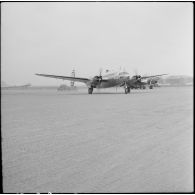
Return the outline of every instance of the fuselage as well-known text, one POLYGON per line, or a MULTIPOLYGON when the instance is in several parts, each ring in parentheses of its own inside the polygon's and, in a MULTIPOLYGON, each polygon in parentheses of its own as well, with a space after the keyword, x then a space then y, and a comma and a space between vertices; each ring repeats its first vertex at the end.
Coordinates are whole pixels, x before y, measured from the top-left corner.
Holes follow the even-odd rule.
POLYGON ((107 82, 101 82, 95 86, 97 87, 95 88, 108 88, 112 87, 119 86, 128 78, 129 78, 129 73, 128 73, 124 71, 122 72, 108 71, 107 73, 102 75, 102 79, 105 80, 107 80, 107 82))

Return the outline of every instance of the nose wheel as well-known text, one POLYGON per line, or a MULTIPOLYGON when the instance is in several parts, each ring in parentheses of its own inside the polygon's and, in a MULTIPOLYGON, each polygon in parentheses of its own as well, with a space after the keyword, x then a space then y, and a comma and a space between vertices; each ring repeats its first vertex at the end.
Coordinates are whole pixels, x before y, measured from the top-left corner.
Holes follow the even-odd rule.
POLYGON ((125 90, 125 94, 131 93, 130 92, 130 87, 127 87, 126 85, 125 90))
POLYGON ((91 88, 88 88, 88 94, 92 94, 93 92, 93 87, 89 87, 91 88))

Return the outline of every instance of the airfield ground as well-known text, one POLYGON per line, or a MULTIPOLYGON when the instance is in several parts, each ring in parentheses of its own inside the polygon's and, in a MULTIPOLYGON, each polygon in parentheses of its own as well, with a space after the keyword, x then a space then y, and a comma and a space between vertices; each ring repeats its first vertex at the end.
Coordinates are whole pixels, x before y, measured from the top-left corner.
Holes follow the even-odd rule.
POLYGON ((162 87, 151 90, 132 90, 131 94, 125 95, 123 89, 106 89, 99 92, 95 90, 93 95, 88 95, 86 90, 67 92, 60 92, 56 90, 2 90, 1 102, 2 142, 3 188, 5 193, 43 192, 48 193, 82 192, 89 193, 100 192, 109 193, 114 192, 118 193, 127 192, 193 192, 193 87, 162 87))

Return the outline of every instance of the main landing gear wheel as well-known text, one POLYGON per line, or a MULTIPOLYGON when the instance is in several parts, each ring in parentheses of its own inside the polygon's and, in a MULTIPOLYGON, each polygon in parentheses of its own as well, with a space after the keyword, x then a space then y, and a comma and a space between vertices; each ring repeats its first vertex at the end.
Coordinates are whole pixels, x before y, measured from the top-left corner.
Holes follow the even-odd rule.
POLYGON ((153 86, 151 85, 148 87, 151 89, 153 89, 153 86))
POLYGON ((125 94, 131 93, 130 92, 130 87, 125 87, 125 94))
POLYGON ((93 90, 92 86, 91 88, 88 88, 88 94, 92 94, 93 90))

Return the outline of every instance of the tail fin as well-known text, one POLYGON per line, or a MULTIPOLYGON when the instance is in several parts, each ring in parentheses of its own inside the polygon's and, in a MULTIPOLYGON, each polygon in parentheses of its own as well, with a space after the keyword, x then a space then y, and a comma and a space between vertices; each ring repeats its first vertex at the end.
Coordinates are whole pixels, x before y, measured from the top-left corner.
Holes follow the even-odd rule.
MULTIPOLYGON (((73 68, 71 75, 73 77, 75 77, 75 70, 73 68)), ((71 81, 70 84, 70 85, 73 89, 74 85, 74 81, 71 81)))

